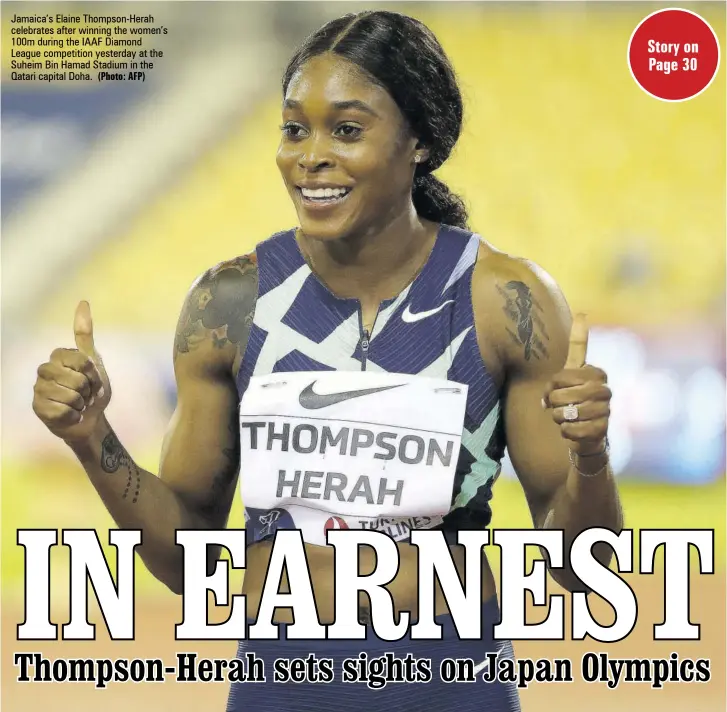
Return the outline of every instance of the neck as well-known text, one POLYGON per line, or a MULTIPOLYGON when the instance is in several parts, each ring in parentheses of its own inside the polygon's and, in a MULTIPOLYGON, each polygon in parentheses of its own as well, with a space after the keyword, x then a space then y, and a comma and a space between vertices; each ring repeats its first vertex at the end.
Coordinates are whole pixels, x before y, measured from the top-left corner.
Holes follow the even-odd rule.
POLYGON ((422 220, 417 214, 413 209, 400 215, 383 226, 379 225, 360 234, 329 241, 310 240, 300 233, 300 241, 317 276, 324 281, 332 292, 343 298, 355 298, 365 301, 370 299, 380 301, 394 297, 402 290, 426 260, 437 233, 437 225, 422 220))

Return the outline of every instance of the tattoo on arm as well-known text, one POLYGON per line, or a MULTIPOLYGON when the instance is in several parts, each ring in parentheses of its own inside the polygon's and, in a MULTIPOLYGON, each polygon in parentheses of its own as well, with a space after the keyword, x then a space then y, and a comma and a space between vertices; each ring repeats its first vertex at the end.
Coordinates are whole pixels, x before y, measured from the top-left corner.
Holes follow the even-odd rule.
MULTIPOLYGON (((253 253, 220 264, 209 270, 195 283, 186 300, 176 330, 174 348, 174 361, 203 346, 235 355, 235 360, 241 359, 246 350, 253 322, 259 282, 257 260, 253 253)), ((229 491, 237 475, 240 457, 238 409, 233 408, 227 426, 229 434, 220 450, 226 461, 213 481, 203 504, 196 504, 206 519, 222 527, 229 508, 229 491)))
POLYGON ((102 443, 101 466, 106 473, 114 473, 119 469, 126 454, 118 439, 114 433, 109 433, 104 439, 102 443))
POLYGON ((525 360, 547 358, 549 354, 546 344, 550 339, 541 316, 542 307, 533 297, 530 288, 522 282, 516 281, 510 281, 503 287, 497 284, 497 289, 504 300, 503 311, 514 324, 514 329, 507 329, 510 338, 518 345, 524 347, 524 354, 525 360))
POLYGON ((132 504, 135 504, 138 500, 140 492, 140 470, 123 447, 114 433, 110 433, 103 439, 100 463, 103 470, 110 474, 116 473, 120 469, 127 471, 127 483, 121 499, 127 499, 132 488, 132 483, 134 488, 132 504))
POLYGON ((236 348, 239 355, 244 354, 253 320, 258 288, 257 260, 254 254, 239 257, 212 268, 195 284, 187 299, 178 324, 175 338, 174 359, 193 350, 206 340, 210 340, 214 348, 222 349, 231 344, 236 348))

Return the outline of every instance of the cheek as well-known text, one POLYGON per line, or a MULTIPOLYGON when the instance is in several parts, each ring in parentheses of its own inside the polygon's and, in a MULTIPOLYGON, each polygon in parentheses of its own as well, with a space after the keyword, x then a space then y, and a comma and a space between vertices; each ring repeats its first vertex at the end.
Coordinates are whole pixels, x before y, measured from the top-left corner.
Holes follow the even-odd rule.
POLYGON ((373 143, 366 144, 362 143, 350 145, 340 150, 338 158, 342 166, 346 166, 349 172, 359 180, 364 180, 372 182, 372 187, 381 192, 389 191, 393 186, 409 179, 409 171, 405 160, 400 154, 399 147, 391 144, 373 143))
POLYGON ((337 163, 352 173, 355 173, 362 178, 376 170, 377 159, 376 158, 376 151, 372 150, 372 146, 364 142, 341 144, 334 147, 332 152, 337 163))
POLYGON ((290 147, 281 142, 276 153, 276 164, 284 179, 288 180, 291 168, 295 165, 296 159, 295 153, 290 148, 290 147))

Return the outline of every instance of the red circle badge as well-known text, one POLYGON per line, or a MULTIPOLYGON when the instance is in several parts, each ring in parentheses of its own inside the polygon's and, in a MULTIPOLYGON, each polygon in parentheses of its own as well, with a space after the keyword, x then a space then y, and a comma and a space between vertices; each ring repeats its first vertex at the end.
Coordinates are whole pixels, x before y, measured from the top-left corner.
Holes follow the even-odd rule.
POLYGON ((672 8, 655 11, 643 19, 635 29, 628 44, 627 57, 630 70, 635 81, 647 94, 664 101, 679 102, 696 97, 710 85, 717 73, 720 61, 719 41, 712 27, 700 15, 688 10, 672 8))

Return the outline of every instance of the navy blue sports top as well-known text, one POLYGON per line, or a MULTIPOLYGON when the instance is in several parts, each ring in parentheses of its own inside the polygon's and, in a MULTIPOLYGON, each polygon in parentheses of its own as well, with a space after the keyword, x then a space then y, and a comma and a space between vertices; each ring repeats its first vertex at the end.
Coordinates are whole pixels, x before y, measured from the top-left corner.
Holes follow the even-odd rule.
MULTIPOLYGON (((402 540, 411 529, 432 528, 444 530, 447 540, 453 543, 458 529, 481 529, 490 525, 492 486, 499 475, 505 446, 499 390, 482 359, 475 332, 471 284, 481 238, 475 233, 444 225, 439 230, 430 257, 414 280, 396 297, 382 303, 371 335, 364 333, 358 300, 337 298, 312 272, 299 249, 293 229, 273 235, 255 248, 260 282, 250 339, 236 381, 241 400, 254 378, 286 373, 338 371, 404 374, 441 379, 468 386, 460 447, 456 463, 449 512, 438 519, 429 517, 383 518, 371 526, 402 540)), ((279 529, 297 529, 295 509, 282 506, 255 508, 244 506, 248 543, 267 539, 279 529)), ((260 476, 247 470, 244 445, 241 457, 241 479, 260 476)), ((347 527, 341 517, 330 516, 326 528, 347 527)))

